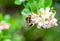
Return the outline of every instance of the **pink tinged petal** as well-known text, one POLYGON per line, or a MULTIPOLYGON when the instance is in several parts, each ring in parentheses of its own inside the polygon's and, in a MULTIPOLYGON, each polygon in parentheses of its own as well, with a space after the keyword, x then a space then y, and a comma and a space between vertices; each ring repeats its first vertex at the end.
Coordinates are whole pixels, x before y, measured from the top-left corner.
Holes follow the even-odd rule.
POLYGON ((35 18, 36 15, 33 11, 30 15, 33 17, 34 16, 35 18))
POLYGON ((56 17, 55 19, 54 17, 52 20, 52 23, 56 23, 57 21, 56 17))
POLYGON ((3 30, 4 28, 4 27, 0 25, 0 30, 3 30))
POLYGON ((47 15, 50 16, 53 14, 50 12, 48 12, 47 15))
POLYGON ((46 13, 46 15, 42 14, 41 15, 42 18, 45 19, 50 17, 51 15, 48 13, 50 12, 46 13))
POLYGON ((11 24, 5 24, 4 27, 5 29, 9 29, 10 25, 11 24))
POLYGON ((34 22, 35 24, 36 19, 31 19, 33 24, 34 22))
POLYGON ((52 26, 49 22, 48 27, 48 28, 52 27, 52 26))
POLYGON ((55 26, 58 26, 57 22, 56 24, 55 22, 55 26))
POLYGON ((32 21, 32 23, 37 23, 39 19, 39 17, 35 17, 37 18, 31 19, 32 21))
POLYGON ((38 25, 37 24, 37 28, 40 29, 42 27, 38 25))
POLYGON ((48 12, 47 14, 49 17, 54 14, 52 12, 48 12))
POLYGON ((47 28, 49 24, 49 22, 47 21, 45 22, 44 23, 43 28, 47 28))
POLYGON ((42 14, 41 13, 41 17, 45 20, 46 16, 42 14))
POLYGON ((44 13, 44 8, 40 8, 40 12, 43 13, 44 13))
POLYGON ((48 6, 46 9, 46 12, 49 12, 50 8, 48 6))
POLYGON ((43 22, 39 22, 37 25, 37 28, 41 28, 43 26, 43 22))
POLYGON ((43 28, 47 28, 47 25, 44 25, 43 28))
POLYGON ((50 24, 53 26, 57 26, 58 24, 57 25, 57 20, 58 19, 54 18, 50 21, 50 24))
POLYGON ((32 14, 32 15, 36 15, 33 11, 32 14))
POLYGON ((35 23, 39 23, 38 22, 40 18, 38 16, 35 23))
POLYGON ((48 12, 45 17, 48 18, 50 17, 50 14, 48 12))
POLYGON ((54 26, 58 26, 58 24, 57 23, 53 23, 50 25, 54 26))
POLYGON ((44 17, 48 18, 53 14, 50 12, 46 13, 46 16, 44 17))

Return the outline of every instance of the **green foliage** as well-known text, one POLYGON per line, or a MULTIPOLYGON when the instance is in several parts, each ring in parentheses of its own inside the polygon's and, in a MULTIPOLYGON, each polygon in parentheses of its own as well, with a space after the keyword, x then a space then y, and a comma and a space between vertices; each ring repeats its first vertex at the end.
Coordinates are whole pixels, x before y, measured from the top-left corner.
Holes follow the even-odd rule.
MULTIPOLYGON (((52 0, 28 0, 24 2, 23 4, 26 8, 30 8, 31 11, 37 12, 37 10, 43 7, 44 8, 48 6, 51 6, 52 4, 52 0)), ((18 0, 16 0, 15 3, 15 4, 20 5, 23 3, 21 2, 18 0)))
POLYGON ((3 18, 3 16, 1 12, 0 14, 0 20, 4 19, 3 18))
POLYGON ((13 41, 25 41, 25 39, 22 35, 18 36, 20 35, 15 35, 12 40, 13 41))
POLYGON ((10 1, 6 0, 0 0, 0 4, 3 5, 7 5, 15 3, 14 2, 14 0, 8 0, 10 1))
POLYGON ((29 7, 30 7, 31 11, 35 11, 35 12, 39 9, 43 7, 44 8, 48 7, 46 6, 51 6, 52 4, 52 0, 27 0, 28 2, 27 1, 26 7, 29 7), (27 6, 27 5, 28 5, 29 6, 27 6))
POLYGON ((46 30, 41 28, 39 29, 38 30, 36 25, 32 27, 27 27, 29 28, 25 29, 25 31, 24 35, 27 41, 34 41, 38 39, 39 38, 44 36, 46 32, 46 30))
POLYGON ((15 4, 20 5, 23 3, 19 1, 21 0, 15 0, 15 4))
POLYGON ((4 18, 4 20, 8 21, 9 19, 10 21, 10 15, 5 15, 4 18))
MULTIPOLYGON (((18 16, 20 19, 16 18, 6 14, 6 15, 4 15, 2 13, 0 14, 0 21, 4 21, 10 24, 10 28, 9 29, 5 29, 0 31, 0 39, 1 41, 8 41, 8 40, 11 40, 11 39, 13 36, 12 36, 15 33, 15 31, 17 31, 18 29, 21 29, 22 25, 24 22, 23 21, 25 21, 23 20, 23 17, 20 17, 18 16), (2 39, 4 39, 2 40, 2 39), (23 21, 22 20, 23 20, 23 21)), ((23 41, 23 39, 20 37, 20 38, 18 37, 19 39, 16 39, 17 41, 19 40, 20 41, 20 40, 23 41), (21 39, 19 40, 19 39, 21 39)), ((15 39, 14 39, 15 40, 15 39)))
POLYGON ((21 14, 25 16, 29 14, 30 14, 30 10, 28 8, 24 8, 21 12, 21 14))

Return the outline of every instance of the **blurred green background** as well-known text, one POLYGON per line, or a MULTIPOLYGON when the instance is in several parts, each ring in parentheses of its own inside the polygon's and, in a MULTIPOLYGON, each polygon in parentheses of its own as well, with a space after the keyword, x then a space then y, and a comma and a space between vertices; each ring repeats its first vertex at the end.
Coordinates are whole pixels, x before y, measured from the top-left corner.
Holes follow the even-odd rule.
MULTIPOLYGON (((8 22, 11 23, 11 28, 7 32, 6 30, 3 31, 3 33, 0 33, 0 41, 60 41, 60 0, 52 0, 52 6, 51 7, 54 7, 54 10, 56 10, 56 12, 57 14, 56 14, 56 18, 58 19, 58 26, 57 27, 49 28, 49 29, 42 29, 42 28, 41 29, 38 29, 36 28, 36 25, 32 27, 28 27, 28 29, 24 23, 25 23, 25 16, 24 16, 25 14, 23 15, 23 14, 21 14, 22 11, 24 8, 26 9, 27 12, 26 13, 30 12, 28 9, 25 8, 24 6, 23 6, 24 4, 19 3, 19 0, 17 4, 15 4, 15 2, 16 0, 0 0, 0 22, 1 20, 4 20, 8 22), (10 16, 10 19, 9 19, 10 16), (17 4, 19 4, 17 5, 17 4), (7 15, 7 17, 6 16, 7 15), (1 16, 3 16, 1 17, 1 16), (20 4, 21 4, 21 5, 20 4), (3 18, 4 17, 4 18, 3 18), (8 17, 8 18, 7 17, 8 17), (34 28, 33 27, 34 27, 34 28)), ((24 2, 25 3, 25 2, 24 2)), ((24 13, 24 12, 23 12, 24 13)))

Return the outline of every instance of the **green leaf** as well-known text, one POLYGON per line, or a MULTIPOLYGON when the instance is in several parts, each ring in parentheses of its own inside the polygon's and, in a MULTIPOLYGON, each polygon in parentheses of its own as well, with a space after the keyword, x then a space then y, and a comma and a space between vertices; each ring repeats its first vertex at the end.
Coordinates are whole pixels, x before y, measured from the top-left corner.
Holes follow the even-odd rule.
POLYGON ((4 18, 5 22, 6 21, 10 20, 10 15, 5 15, 4 18))
POLYGON ((30 14, 30 10, 28 8, 24 8, 21 13, 22 15, 26 15, 30 14))
POLYGON ((12 40, 15 41, 25 41, 25 38, 21 35, 15 35, 12 40))
POLYGON ((10 23, 11 25, 9 29, 9 32, 13 34, 14 30, 15 31, 17 27, 16 21, 17 22, 14 18, 11 18, 10 23))
POLYGON ((43 37, 46 31, 46 30, 41 28, 39 29, 38 30, 37 25, 32 26, 34 27, 27 27, 27 29, 25 29, 25 33, 24 34, 27 40, 28 41, 33 41, 41 37, 43 37))
POLYGON ((3 33, 0 29, 0 41, 1 41, 3 37, 3 33))
POLYGON ((25 8, 29 8, 29 4, 26 0, 23 4, 25 8))
POLYGON ((45 0, 45 4, 44 2, 45 6, 43 7, 51 6, 52 4, 52 0, 45 0))
POLYGON ((46 8, 47 6, 51 6, 52 4, 52 0, 28 0, 28 3, 31 10, 32 11, 36 12, 38 9, 42 8, 46 8))
POLYGON ((32 11, 36 11, 38 6, 37 7, 37 2, 35 1, 30 1, 32 2, 29 1, 28 3, 31 10, 32 11))
POLYGON ((3 14, 1 12, 0 14, 0 20, 4 19, 3 18, 3 14))
POLYGON ((13 41, 10 39, 3 39, 3 41, 13 41))
POLYGON ((46 29, 46 32, 44 38, 43 36, 43 41, 55 41, 55 39, 57 35, 57 34, 54 28, 48 28, 50 29, 46 29))
POLYGON ((15 4, 17 5, 21 5, 22 1, 21 3, 20 0, 15 0, 15 4))
MULTIPOLYGON (((14 3, 14 0, 8 0, 10 1, 6 0, 0 0, 0 2, 1 6, 12 4, 14 3)), ((4 7, 2 7, 2 8, 3 8, 4 7)))

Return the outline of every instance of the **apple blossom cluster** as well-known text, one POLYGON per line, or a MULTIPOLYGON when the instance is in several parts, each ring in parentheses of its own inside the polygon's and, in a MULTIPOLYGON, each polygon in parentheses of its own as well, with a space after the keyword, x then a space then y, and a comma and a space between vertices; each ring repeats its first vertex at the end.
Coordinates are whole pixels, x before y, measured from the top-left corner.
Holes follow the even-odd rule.
POLYGON ((0 21, 0 31, 5 29, 9 29, 10 25, 11 24, 4 22, 6 21, 0 21))
POLYGON ((39 10, 40 14, 31 13, 30 16, 31 14, 31 23, 34 24, 32 25, 37 24, 37 28, 42 28, 40 27, 47 28, 53 27, 59 25, 57 23, 57 19, 55 17, 55 12, 54 14, 51 10, 50 12, 50 8, 48 7, 45 8, 47 9, 41 8, 39 10))

